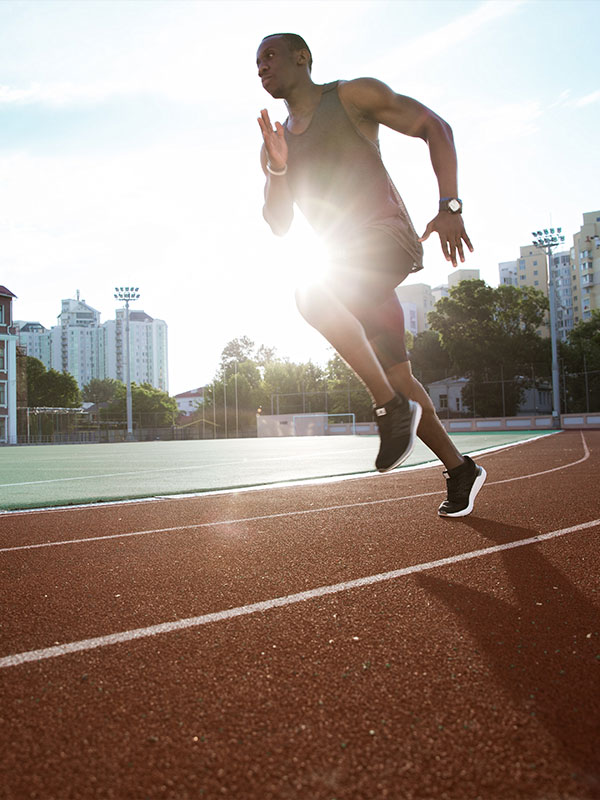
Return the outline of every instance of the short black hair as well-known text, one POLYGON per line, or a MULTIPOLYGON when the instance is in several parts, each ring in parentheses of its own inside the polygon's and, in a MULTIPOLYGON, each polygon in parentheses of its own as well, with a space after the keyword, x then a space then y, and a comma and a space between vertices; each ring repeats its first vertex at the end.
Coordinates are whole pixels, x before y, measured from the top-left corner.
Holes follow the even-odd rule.
POLYGON ((308 61, 309 70, 312 70, 312 54, 305 40, 300 35, 292 33, 275 33, 264 37, 263 41, 268 38, 275 37, 281 38, 287 43, 288 47, 291 52, 298 51, 304 49, 308 51, 309 57, 309 63, 308 61))

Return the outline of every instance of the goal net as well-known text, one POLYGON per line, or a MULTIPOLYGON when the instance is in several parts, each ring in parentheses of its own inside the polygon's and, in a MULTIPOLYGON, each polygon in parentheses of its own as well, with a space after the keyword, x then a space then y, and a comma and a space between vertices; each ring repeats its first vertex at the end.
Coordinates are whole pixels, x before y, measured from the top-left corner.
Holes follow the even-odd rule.
POLYGON ((354 413, 342 413, 338 414, 318 413, 312 413, 308 414, 295 414, 292 421, 294 436, 339 435, 356 435, 356 422, 354 413))

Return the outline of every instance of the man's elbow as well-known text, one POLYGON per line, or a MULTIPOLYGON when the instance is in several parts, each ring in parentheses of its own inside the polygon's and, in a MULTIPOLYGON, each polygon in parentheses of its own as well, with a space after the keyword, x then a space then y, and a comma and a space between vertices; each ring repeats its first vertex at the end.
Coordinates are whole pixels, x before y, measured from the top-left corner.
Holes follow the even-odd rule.
POLYGON ((267 207, 263 206, 263 217, 271 229, 272 233, 278 236, 283 237, 289 230, 293 219, 292 215, 287 215, 284 217, 276 217, 269 213, 267 207))
POLYGON ((453 132, 451 126, 443 119, 431 111, 425 122, 421 136, 426 142, 430 143, 435 140, 439 141, 442 140, 454 144, 453 132))

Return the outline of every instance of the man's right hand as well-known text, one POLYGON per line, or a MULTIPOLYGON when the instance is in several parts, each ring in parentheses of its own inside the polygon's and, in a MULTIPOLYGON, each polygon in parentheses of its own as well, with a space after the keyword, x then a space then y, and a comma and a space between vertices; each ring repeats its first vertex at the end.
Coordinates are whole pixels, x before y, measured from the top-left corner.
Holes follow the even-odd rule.
POLYGON ((287 163, 288 155, 288 149, 284 134, 284 126, 280 123, 275 121, 275 129, 273 129, 267 109, 262 109, 261 115, 258 119, 258 123, 262 133, 266 153, 268 161, 272 168, 278 171, 284 169, 287 163))

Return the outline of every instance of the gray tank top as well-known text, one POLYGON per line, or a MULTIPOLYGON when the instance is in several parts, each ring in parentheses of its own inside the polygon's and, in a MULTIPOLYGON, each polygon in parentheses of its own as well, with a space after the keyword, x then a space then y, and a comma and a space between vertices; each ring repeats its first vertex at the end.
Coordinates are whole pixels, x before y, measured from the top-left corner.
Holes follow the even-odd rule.
POLYGON ((415 271, 422 268, 423 249, 402 199, 383 165, 378 144, 371 141, 360 132, 349 118, 338 96, 338 80, 323 86, 321 99, 306 131, 301 134, 291 134, 285 122, 285 136, 288 146, 288 181, 294 200, 314 229, 335 245, 342 246, 348 238, 360 235, 361 228, 378 228, 391 235, 412 257, 415 271))

